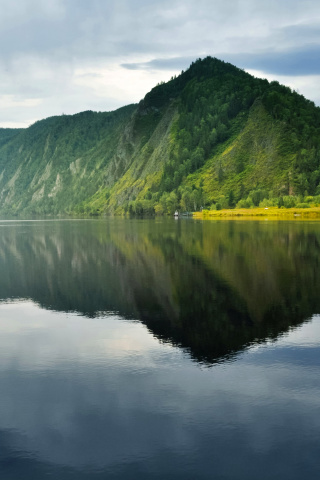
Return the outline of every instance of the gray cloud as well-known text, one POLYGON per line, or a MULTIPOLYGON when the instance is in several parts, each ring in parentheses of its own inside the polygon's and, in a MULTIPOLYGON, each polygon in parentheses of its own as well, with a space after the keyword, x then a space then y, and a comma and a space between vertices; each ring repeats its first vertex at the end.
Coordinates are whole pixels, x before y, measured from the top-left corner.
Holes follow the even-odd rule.
POLYGON ((320 75, 320 45, 315 45, 305 46, 304 48, 291 50, 262 52, 259 54, 248 54, 244 53, 234 54, 224 54, 224 59, 233 63, 237 64, 237 66, 248 69, 255 69, 263 71, 267 73, 273 73, 281 75, 320 75))
MULTIPOLYGON (((218 51, 227 51, 223 46, 239 50, 241 44, 263 32, 261 39, 271 45, 279 38, 279 32, 272 38, 278 27, 283 33, 282 38, 307 35, 309 30, 308 23, 298 25, 294 24, 306 10, 305 5, 309 3, 311 20, 315 2, 305 2, 302 9, 301 2, 291 1, 290 8, 284 6, 284 1, 269 1, 267 7, 262 1, 240 0, 230 0, 226 2, 207 0, 186 0, 182 3, 175 0, 134 0, 111 1, 94 0, 90 2, 75 0, 59 0, 48 2, 47 8, 42 7, 45 2, 38 0, 21 0, 23 16, 13 7, 18 5, 17 0, 13 0, 13 4, 5 22, 0 20, 0 39, 2 43, 1 58, 23 53, 51 56, 63 59, 69 59, 73 57, 94 57, 102 55, 115 56, 156 52, 179 56, 183 53, 191 56, 218 51)), ((317 25, 313 24, 311 29, 315 35, 317 25)), ((0 1, 4 10, 8 8, 5 3, 0 1)))
MULTIPOLYGON (((0 126, 5 123, 10 111, 17 115, 17 123, 21 124, 57 113, 58 107, 71 113, 87 108, 109 109, 138 100, 155 84, 188 67, 191 62, 197 58, 211 55, 233 63, 240 67, 280 75, 301 76, 319 75, 320 21, 317 21, 319 9, 317 0, 271 0, 267 2, 260 0, 187 0, 183 2, 176 0, 48 0, 0 0, 0 126), (1 96, 17 98, 38 99, 38 106, 3 107, 1 96), (104 93, 102 83, 104 78, 108 81, 104 93), (121 79, 109 80, 112 76, 122 75, 121 79)), ((317 98, 318 92, 309 88, 313 99, 317 98)))
POLYGON ((311 23, 312 24, 299 24, 289 25, 277 30, 276 32, 283 42, 291 42, 295 44, 305 44, 309 43, 316 42, 320 45, 320 31, 319 24, 315 24, 311 23))
POLYGON ((152 70, 152 69, 159 70, 179 70, 186 69, 195 59, 194 55, 187 57, 162 58, 152 60, 148 62, 136 63, 124 63, 120 65, 126 69, 133 70, 137 70, 141 69, 152 70))
MULTIPOLYGON (((268 73, 272 73, 282 75, 320 75, 320 44, 306 46, 304 49, 300 49, 277 51, 266 51, 258 53, 220 53, 216 56, 225 61, 231 62, 241 68, 260 70, 268 73)), ((130 70, 179 70, 186 69, 196 57, 187 56, 189 57, 159 58, 147 62, 133 63, 124 63, 120 66, 130 70)))

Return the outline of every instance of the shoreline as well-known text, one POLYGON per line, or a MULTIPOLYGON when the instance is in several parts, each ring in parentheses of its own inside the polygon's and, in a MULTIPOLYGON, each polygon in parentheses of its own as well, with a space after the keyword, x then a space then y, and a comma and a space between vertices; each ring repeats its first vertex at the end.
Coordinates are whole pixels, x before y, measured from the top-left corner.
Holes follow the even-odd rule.
POLYGON ((320 219, 320 207, 300 208, 285 208, 271 207, 267 209, 258 207, 257 208, 245 209, 233 209, 211 210, 204 210, 201 212, 193 212, 193 218, 196 219, 260 219, 262 218, 267 219, 269 218, 281 220, 294 219, 320 219))

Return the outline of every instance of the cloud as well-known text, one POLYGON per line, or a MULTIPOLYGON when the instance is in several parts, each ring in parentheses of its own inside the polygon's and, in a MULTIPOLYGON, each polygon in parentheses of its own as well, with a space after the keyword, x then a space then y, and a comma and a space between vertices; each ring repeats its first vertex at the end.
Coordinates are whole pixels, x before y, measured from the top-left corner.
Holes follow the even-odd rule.
MULTIPOLYGON (((84 108, 103 110, 138 101, 152 86, 187 68, 195 59, 209 55, 231 62, 243 68, 258 70, 264 73, 300 78, 315 75, 319 74, 320 28, 318 18, 318 2, 314 0, 297 1, 271 0, 267 2, 260 0, 187 0, 183 2, 175 0, 83 0, 0 0, 0 41, 2 46, 0 54, 0 95, 39 99, 34 109, 25 105, 0 108, 0 125, 16 117, 16 123, 28 125, 29 121, 57 114, 61 111, 76 112, 84 108), (84 78, 91 76, 90 82, 80 81, 78 74, 80 69, 84 78), (103 92, 103 77, 108 79, 103 92), (116 85, 121 82, 121 89, 116 85)), ((318 97, 317 90, 309 90, 312 100, 318 97)))
POLYGON ((316 43, 320 44, 320 31, 319 24, 310 23, 308 24, 301 23, 299 24, 288 25, 275 31, 275 32, 284 44, 292 44, 296 45, 307 44, 316 42, 316 43))
POLYGON ((133 70, 180 70, 188 68, 195 58, 191 56, 189 57, 184 57, 164 58, 154 59, 150 61, 146 62, 136 63, 124 63, 120 65, 126 69, 133 70))
POLYGON ((301 76, 304 75, 320 75, 320 44, 306 45, 304 48, 279 51, 267 51, 253 54, 251 53, 245 53, 231 54, 227 53, 223 55, 225 60, 230 61, 240 67, 247 69, 255 69, 263 71, 267 73, 273 73, 281 75, 301 76))
POLYGON ((0 378, 2 387, 0 407, 0 442, 2 466, 19 478, 44 478, 49 470, 55 478, 94 478, 107 478, 110 471, 117 472, 118 478, 150 478, 165 465, 179 474, 186 452, 195 453, 192 477, 212 478, 212 472, 227 472, 227 478, 234 478, 234 471, 250 472, 248 478, 256 478, 262 464, 267 478, 271 478, 273 472, 285 469, 288 478, 302 478, 307 464, 311 473, 317 469, 309 460, 318 458, 319 415, 318 410, 319 388, 316 352, 320 333, 317 318, 274 342, 251 348, 234 362, 224 362, 211 369, 199 369, 186 353, 175 347, 160 343, 139 323, 131 323, 110 315, 89 319, 78 315, 42 310, 30 302, 18 304, 1 305, 0 378), (225 451, 232 452, 231 467, 226 460, 225 451), (143 466, 143 472, 134 469, 135 462, 143 466), (297 455, 298 462, 292 462, 292 451, 297 455), (299 455, 306 448, 306 457, 299 455), (248 457, 250 461, 249 471, 246 464, 248 457), (296 358, 304 360, 297 365, 296 358))

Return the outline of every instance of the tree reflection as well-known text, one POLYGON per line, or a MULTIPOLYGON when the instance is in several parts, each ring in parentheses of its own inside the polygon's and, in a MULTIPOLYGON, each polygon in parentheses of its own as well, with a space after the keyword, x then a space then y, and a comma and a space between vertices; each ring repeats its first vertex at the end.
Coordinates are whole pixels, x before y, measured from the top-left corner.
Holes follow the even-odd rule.
POLYGON ((313 223, 217 222, 198 223, 193 221, 179 222, 147 220, 141 221, 116 219, 104 221, 42 222, 0 228, 0 295, 1 299, 30 298, 45 308, 66 311, 74 311, 92 317, 103 311, 116 312, 127 318, 137 318, 145 324, 150 332, 162 340, 188 349, 193 357, 199 361, 214 362, 237 352, 253 342, 274 338, 320 311, 319 289, 320 224, 313 223))

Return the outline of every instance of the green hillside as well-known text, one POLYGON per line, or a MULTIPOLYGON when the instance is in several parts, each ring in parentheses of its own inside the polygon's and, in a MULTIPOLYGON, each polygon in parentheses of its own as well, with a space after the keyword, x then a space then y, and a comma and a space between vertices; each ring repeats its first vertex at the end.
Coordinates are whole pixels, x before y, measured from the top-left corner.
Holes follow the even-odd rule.
POLYGON ((298 200, 304 202, 306 196, 320 196, 320 109, 304 97, 277 83, 255 78, 233 65, 209 57, 194 62, 186 72, 152 89, 138 105, 131 105, 109 113, 84 112, 71 116, 65 115, 40 121, 25 130, 0 129, 0 212, 14 214, 24 213, 47 214, 67 213, 74 214, 171 214, 176 208, 183 211, 198 210, 202 205, 213 208, 256 205, 268 198, 268 203, 285 204, 298 200))

